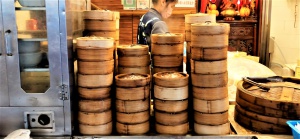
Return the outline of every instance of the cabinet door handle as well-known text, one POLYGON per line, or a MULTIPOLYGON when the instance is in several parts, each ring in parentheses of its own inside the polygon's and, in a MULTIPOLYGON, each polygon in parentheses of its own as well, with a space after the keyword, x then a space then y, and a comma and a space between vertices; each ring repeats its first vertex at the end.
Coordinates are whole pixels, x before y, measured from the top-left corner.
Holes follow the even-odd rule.
POLYGON ((12 49, 11 51, 12 45, 12 41, 11 43, 12 39, 10 38, 12 38, 11 34, 11 30, 7 30, 5 33, 5 43, 7 56, 12 56, 12 49))

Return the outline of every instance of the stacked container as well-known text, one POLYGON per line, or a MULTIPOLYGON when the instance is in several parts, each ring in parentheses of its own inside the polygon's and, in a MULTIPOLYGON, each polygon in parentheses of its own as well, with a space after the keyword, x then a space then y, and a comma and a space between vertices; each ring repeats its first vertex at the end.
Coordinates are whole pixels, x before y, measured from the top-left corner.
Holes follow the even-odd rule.
POLYGON ((79 124, 79 133, 86 135, 107 135, 111 134, 112 130, 112 122, 111 101, 110 94, 111 86, 113 82, 114 62, 113 56, 114 48, 114 38, 90 37, 81 37, 77 39, 78 75, 77 80, 79 96, 80 96, 79 105, 79 112, 78 116, 79 124))
POLYGON ((215 23, 207 22, 205 23, 197 23, 191 25, 191 77, 193 88, 193 98, 194 120, 194 131, 198 134, 229 134, 230 130, 230 124, 228 120, 228 112, 229 106, 227 86, 228 77, 227 68, 227 57, 228 37, 230 26, 226 23, 215 23))
POLYGON ((116 129, 119 134, 128 135, 136 135, 148 133, 150 126, 149 120, 150 116, 150 95, 149 90, 150 78, 150 74, 145 74, 131 73, 129 74, 120 74, 115 76, 116 84, 116 121, 116 129))
POLYGON ((154 98, 155 124, 156 131, 160 134, 164 134, 181 135, 187 134, 189 130, 188 113, 188 79, 189 75, 181 72, 166 71, 164 72, 159 72, 153 75, 154 81, 154 98))

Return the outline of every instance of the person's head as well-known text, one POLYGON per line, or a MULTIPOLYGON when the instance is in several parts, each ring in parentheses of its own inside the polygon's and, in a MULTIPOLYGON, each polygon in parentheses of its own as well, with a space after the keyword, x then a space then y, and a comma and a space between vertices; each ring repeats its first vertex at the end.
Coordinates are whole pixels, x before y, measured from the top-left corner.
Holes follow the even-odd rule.
POLYGON ((153 5, 153 9, 154 8, 161 14, 163 18, 167 18, 171 16, 173 9, 175 6, 175 4, 179 1, 177 0, 152 0, 153 5))

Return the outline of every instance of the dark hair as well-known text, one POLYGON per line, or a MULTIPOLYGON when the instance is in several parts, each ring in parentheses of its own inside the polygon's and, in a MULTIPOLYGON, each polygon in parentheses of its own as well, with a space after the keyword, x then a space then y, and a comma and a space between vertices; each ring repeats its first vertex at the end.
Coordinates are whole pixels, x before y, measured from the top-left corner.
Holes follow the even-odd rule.
MULTIPOLYGON (((178 0, 165 0, 167 4, 175 2, 176 2, 177 4, 178 0)), ((154 5, 158 3, 158 0, 152 0, 152 2, 154 5)))

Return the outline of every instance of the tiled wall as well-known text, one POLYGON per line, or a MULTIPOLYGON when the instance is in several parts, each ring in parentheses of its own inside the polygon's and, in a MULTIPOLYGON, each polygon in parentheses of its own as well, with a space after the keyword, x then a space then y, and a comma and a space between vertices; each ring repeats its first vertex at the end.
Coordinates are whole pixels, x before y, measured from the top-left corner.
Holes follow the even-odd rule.
POLYGON ((299 60, 300 58, 300 0, 272 0, 271 15, 271 28, 270 35, 272 39, 273 37, 274 43, 274 51, 271 55, 271 59, 270 64, 275 63, 283 65, 286 64, 296 63, 298 58, 299 60), (295 7, 296 3, 298 5, 296 8, 297 14, 296 12, 297 16, 295 20, 295 7), (295 21, 296 19, 296 23, 295 25, 295 21))

